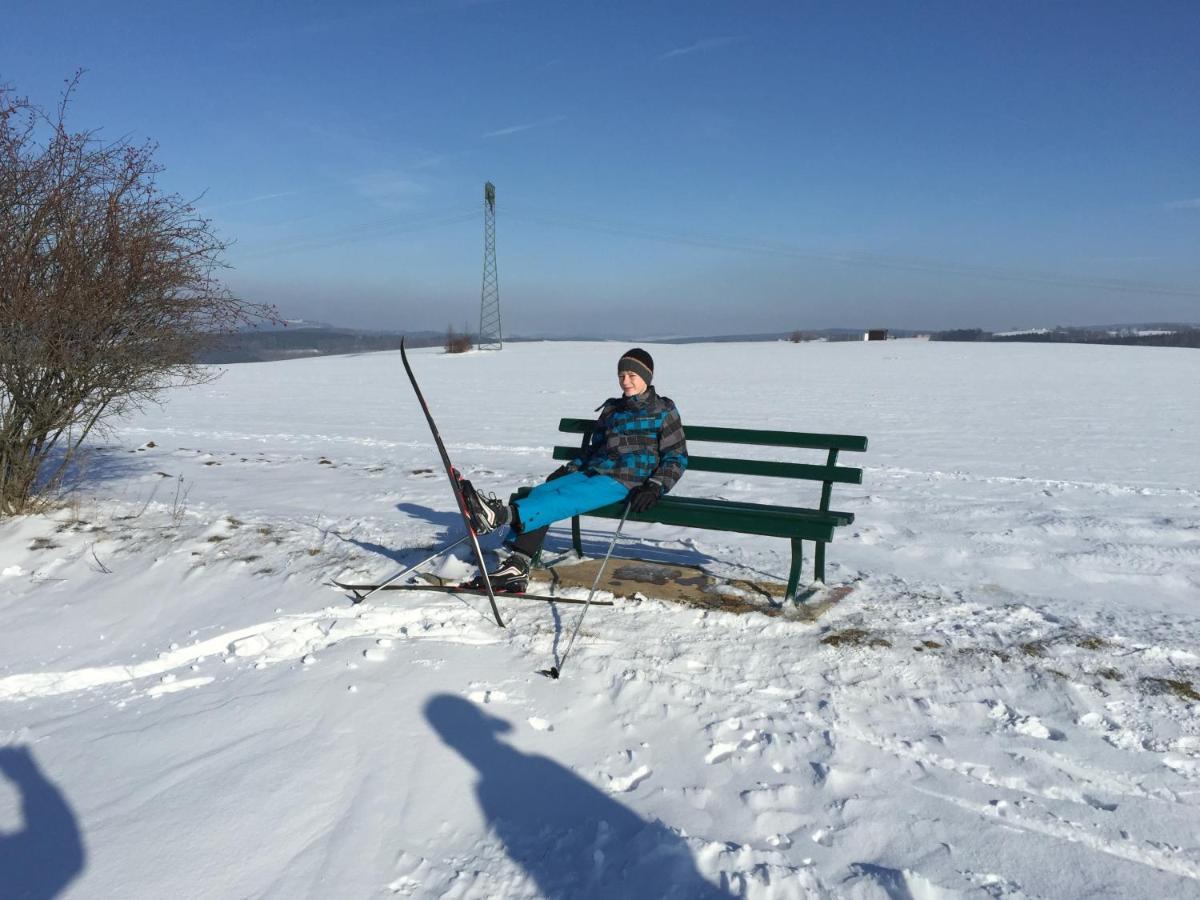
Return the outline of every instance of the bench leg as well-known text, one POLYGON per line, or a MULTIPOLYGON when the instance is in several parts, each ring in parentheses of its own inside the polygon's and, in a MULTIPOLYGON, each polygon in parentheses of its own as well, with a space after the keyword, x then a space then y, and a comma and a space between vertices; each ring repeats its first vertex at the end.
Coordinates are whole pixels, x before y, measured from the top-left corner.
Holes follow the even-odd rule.
POLYGON ((785 600, 795 603, 796 599, 803 557, 802 548, 802 540, 798 538, 791 538, 792 550, 792 560, 785 600))
POLYGON ((825 554, 826 542, 820 540, 816 545, 814 563, 814 580, 823 584, 825 581, 825 554))
POLYGON ((582 558, 583 556, 580 523, 580 516, 573 516, 571 524, 573 547, 578 557, 582 558))

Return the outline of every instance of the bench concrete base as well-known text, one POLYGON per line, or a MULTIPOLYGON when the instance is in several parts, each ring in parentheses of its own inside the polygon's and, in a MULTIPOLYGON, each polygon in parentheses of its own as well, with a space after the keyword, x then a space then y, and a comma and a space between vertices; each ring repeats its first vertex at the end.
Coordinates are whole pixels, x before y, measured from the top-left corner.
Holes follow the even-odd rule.
MULTIPOLYGON (((635 559, 614 558, 609 561, 599 589, 625 599, 650 598, 682 603, 693 607, 737 613, 756 612, 771 616, 815 620, 853 590, 853 585, 815 586, 810 595, 801 594, 802 602, 795 606, 784 603, 786 584, 740 579, 722 580, 694 567, 635 559)), ((549 581, 551 592, 564 588, 591 589, 601 560, 590 559, 579 561, 569 559, 533 570, 534 581, 549 581)))

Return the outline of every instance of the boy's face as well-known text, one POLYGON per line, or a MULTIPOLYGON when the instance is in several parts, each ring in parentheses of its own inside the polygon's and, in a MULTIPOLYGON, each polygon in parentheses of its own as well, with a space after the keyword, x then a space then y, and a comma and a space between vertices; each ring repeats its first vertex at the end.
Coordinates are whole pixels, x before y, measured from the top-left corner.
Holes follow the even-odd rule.
POLYGON ((631 371, 619 371, 618 376, 619 384, 624 397, 636 396, 647 390, 647 384, 641 376, 631 371))

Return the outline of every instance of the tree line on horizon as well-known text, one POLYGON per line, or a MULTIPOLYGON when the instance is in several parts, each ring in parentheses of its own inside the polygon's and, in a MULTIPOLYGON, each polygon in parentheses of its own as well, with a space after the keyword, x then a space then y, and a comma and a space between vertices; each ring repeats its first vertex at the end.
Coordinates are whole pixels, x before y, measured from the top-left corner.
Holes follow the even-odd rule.
POLYGON ((1116 333, 1092 328, 1058 327, 1042 332, 1030 332, 1018 334, 998 334, 979 329, 955 329, 931 333, 930 339, 936 341, 972 342, 1045 343, 1070 343, 1112 345, 1177 347, 1200 348, 1200 328, 1188 326, 1158 334, 1116 333))

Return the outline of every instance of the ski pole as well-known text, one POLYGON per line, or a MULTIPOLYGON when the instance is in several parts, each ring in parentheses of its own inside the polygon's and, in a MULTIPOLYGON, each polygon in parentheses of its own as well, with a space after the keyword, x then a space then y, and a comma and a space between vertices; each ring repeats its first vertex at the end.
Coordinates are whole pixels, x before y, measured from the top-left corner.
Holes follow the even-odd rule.
POLYGON ((553 679, 558 679, 569 655, 577 635, 599 585, 604 570, 614 549, 630 510, 630 503, 626 501, 622 516, 610 542, 605 556, 596 575, 583 610, 580 615, 558 666, 553 666, 543 672, 553 679))
POLYGON ((401 570, 366 593, 356 599, 353 603, 358 604, 406 574, 414 571, 421 566, 447 553, 466 541, 471 537, 469 533, 456 541, 444 546, 428 557, 415 564, 401 570))

